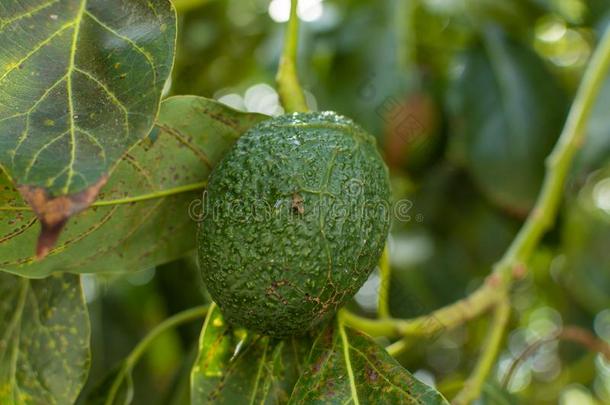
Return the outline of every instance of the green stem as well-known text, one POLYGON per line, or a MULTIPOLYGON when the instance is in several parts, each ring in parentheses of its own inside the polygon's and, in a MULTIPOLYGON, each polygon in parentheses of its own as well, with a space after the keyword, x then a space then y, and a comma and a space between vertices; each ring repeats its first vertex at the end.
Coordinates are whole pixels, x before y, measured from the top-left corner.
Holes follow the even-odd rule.
POLYGON ((514 241, 498 266, 498 271, 506 280, 510 280, 511 266, 527 260, 546 231, 553 225, 563 193, 564 184, 574 157, 584 140, 587 124, 599 92, 606 77, 610 63, 610 29, 607 29, 593 56, 585 72, 561 135, 555 147, 546 162, 547 172, 542 188, 534 208, 514 241))
MULTIPOLYGON (((132 203, 155 199, 192 191, 201 190, 207 185, 207 181, 195 183, 168 189, 140 195, 133 197, 127 197, 119 199, 95 201, 90 207, 111 206, 132 203)), ((0 206, 0 211, 32 211, 31 207, 25 206, 5 206, 7 207, 0 206)))
POLYGON ((383 319, 375 320, 363 318, 350 313, 344 313, 344 318, 348 326, 356 327, 372 335, 384 335, 389 337, 430 335, 445 329, 451 329, 486 312, 497 303, 510 287, 515 276, 515 270, 524 265, 544 234, 553 224, 563 193, 563 189, 573 158, 583 141, 586 126, 599 91, 610 66, 610 28, 600 42, 584 75, 576 97, 571 108, 566 124, 558 141, 547 161, 547 171, 540 194, 533 209, 516 237, 503 257, 494 267, 493 271, 484 284, 466 298, 437 310, 425 316, 408 320, 398 319, 383 319))
POLYGON ((150 331, 145 338, 141 340, 123 362, 121 367, 109 391, 108 396, 105 401, 105 405, 113 405, 119 389, 126 378, 130 378, 131 371, 148 348, 153 341, 163 333, 181 324, 203 317, 208 313, 209 305, 203 305, 186 310, 176 314, 166 319, 150 331))
POLYGON ((510 304, 507 296, 504 296, 498 303, 494 312, 494 316, 491 323, 488 336, 475 368, 472 374, 467 380, 461 390, 452 401, 452 405, 465 405, 469 404, 478 398, 482 390, 483 385, 494 365, 500 349, 505 330, 509 320, 510 314, 510 304))
POLYGON ((287 112, 304 112, 308 111, 307 105, 305 99, 298 77, 296 64, 298 43, 298 34, 299 24, 297 12, 298 4, 298 0, 291 0, 291 7, 290 18, 286 32, 283 53, 280 57, 280 60, 276 79, 278 87, 278 91, 282 104, 287 112))
POLYGON ((342 310, 342 316, 348 326, 361 330, 374 337, 383 336, 390 338, 411 337, 424 337, 450 330, 466 322, 479 316, 490 308, 497 300, 497 290, 493 283, 489 282, 469 296, 450 305, 441 308, 428 314, 419 317, 408 319, 387 318, 383 319, 372 319, 359 316, 346 310, 342 310))
POLYGON ((380 271, 380 283, 378 297, 378 316, 381 318, 390 318, 389 301, 389 294, 391 271, 389 260, 389 250, 387 244, 382 254, 379 265, 380 271))

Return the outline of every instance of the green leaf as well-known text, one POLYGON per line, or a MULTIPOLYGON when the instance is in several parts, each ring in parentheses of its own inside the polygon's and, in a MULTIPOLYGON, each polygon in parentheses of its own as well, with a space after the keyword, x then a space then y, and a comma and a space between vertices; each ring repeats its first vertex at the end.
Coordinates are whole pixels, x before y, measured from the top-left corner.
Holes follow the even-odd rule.
POLYGON ((232 329, 224 320, 217 306, 213 305, 204 324, 199 345, 199 354, 192 371, 191 380, 191 403, 196 404, 231 404, 253 403, 276 404, 286 403, 302 369, 304 360, 310 347, 308 338, 294 338, 283 340, 276 340, 266 336, 255 335, 242 329, 232 329))
POLYGON ((441 394, 416 379, 383 349, 364 334, 346 327, 338 322, 332 322, 316 339, 309 358, 309 365, 296 384, 289 404, 325 404, 329 403, 344 404, 348 403, 359 404, 419 404, 423 405, 448 404, 441 394))
POLYGON ((90 327, 87 309, 81 287, 79 275, 56 275, 40 280, 29 280, 0 272, 0 356, 0 404, 20 405, 24 404, 33 405, 70 404, 74 402, 87 378, 90 362, 90 327))
POLYGON ((161 93, 172 67, 176 34, 175 12, 169 0, 28 0, 3 2, 0 6, 0 163, 39 216, 43 226, 38 253, 42 257, 53 244, 66 220, 93 202, 107 178, 108 173, 122 155, 150 131, 159 107, 161 93))
POLYGON ((134 271, 164 263, 183 256, 195 247, 196 219, 193 215, 200 213, 202 189, 211 170, 230 148, 238 137, 251 126, 267 117, 262 115, 242 113, 210 100, 192 96, 179 96, 166 99, 162 105, 156 129, 120 160, 100 198, 92 207, 69 221, 58 244, 44 260, 36 262, 32 247, 37 237, 35 228, 36 216, 24 203, 7 178, 0 175, 0 269, 28 277, 42 277, 57 271, 82 273, 134 271))
POLYGON ((544 162, 560 132, 567 106, 563 93, 545 67, 543 61, 531 50, 506 38, 499 30, 487 29, 484 34, 483 45, 470 50, 463 55, 463 70, 454 82, 450 99, 454 134, 452 147, 454 154, 466 167, 482 191, 496 204, 518 215, 525 215, 532 207, 542 182, 544 171, 544 162))

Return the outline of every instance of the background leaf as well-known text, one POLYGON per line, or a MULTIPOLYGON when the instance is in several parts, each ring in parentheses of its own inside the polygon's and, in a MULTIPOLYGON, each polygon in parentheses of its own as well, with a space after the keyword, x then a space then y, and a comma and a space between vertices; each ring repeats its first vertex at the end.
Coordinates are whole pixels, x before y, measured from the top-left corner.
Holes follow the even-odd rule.
POLYGON ((230 404, 253 403, 278 404, 286 403, 301 371, 310 346, 308 338, 292 338, 284 340, 276 340, 266 336, 255 335, 242 329, 233 329, 224 320, 217 306, 213 305, 204 324, 200 340, 199 353, 191 374, 191 403, 196 404, 230 404))
POLYGON ((594 314, 610 308, 610 255, 608 249, 610 242, 610 211, 608 207, 608 197, 610 193, 610 165, 606 164, 604 168, 590 175, 586 184, 576 195, 570 195, 566 199, 565 218, 562 223, 561 232, 562 251, 563 255, 561 266, 557 266, 557 275, 565 289, 564 294, 570 295, 583 308, 594 314))
POLYGON ((0 163, 39 215, 43 226, 39 254, 45 254, 68 217, 85 208, 94 200, 109 171, 123 154, 150 131, 157 113, 162 89, 172 67, 176 33, 175 11, 168 0, 133 1, 115 0, 60 0, 50 1, 31 0, 4 2, 0 7, 0 41, 3 45, 0 54, 0 163))
POLYGON ((0 370, 0 403, 14 405, 29 404, 44 405, 73 403, 87 378, 90 361, 90 329, 87 309, 81 288, 79 276, 73 275, 52 276, 42 280, 30 280, 0 273, 0 370))
POLYGON ((566 104, 564 95, 545 67, 541 59, 531 50, 509 39, 502 33, 494 29, 485 30, 483 45, 463 53, 463 70, 454 82, 450 102, 456 137, 452 138, 454 152, 466 167, 479 187, 493 202, 514 213, 521 215, 527 213, 532 206, 541 184, 544 171, 544 162, 561 130, 566 104))
POLYGON ((337 322, 330 325, 322 332, 315 342, 310 355, 308 368, 301 376, 295 387, 289 404, 348 403, 360 404, 375 403, 419 404, 423 405, 448 404, 441 394, 416 379, 383 349, 363 334, 344 326, 337 322))
POLYGON ((36 262, 31 249, 36 240, 35 215, 25 205, 7 178, 0 175, 0 269, 28 277, 42 277, 56 271, 83 273, 133 271, 164 263, 183 256, 195 247, 196 221, 189 216, 189 209, 199 212, 201 207, 195 203, 201 198, 203 185, 215 164, 221 159, 240 135, 253 124, 267 118, 263 115, 240 113, 214 101, 192 96, 177 96, 163 101, 156 129, 127 154, 123 157, 100 195, 100 201, 68 223, 58 244, 43 261, 36 262), (129 203, 125 199, 146 195, 155 198, 129 203))

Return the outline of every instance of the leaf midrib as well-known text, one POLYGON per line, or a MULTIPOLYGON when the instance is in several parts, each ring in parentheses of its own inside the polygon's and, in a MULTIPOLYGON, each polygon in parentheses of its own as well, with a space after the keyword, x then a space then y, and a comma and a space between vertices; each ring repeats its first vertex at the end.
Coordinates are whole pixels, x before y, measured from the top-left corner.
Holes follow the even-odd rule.
POLYGON ((353 369, 351 362, 349 351, 350 345, 342 322, 338 321, 338 326, 339 332, 342 342, 344 359, 349 379, 351 394, 355 405, 360 405, 360 403, 357 391, 353 369))
POLYGON ((70 188, 74 174, 74 170, 73 167, 76 160, 76 137, 75 132, 76 124, 74 121, 74 115, 75 115, 72 90, 72 77, 75 70, 75 64, 76 46, 80 30, 80 25, 86 8, 87 0, 81 0, 80 6, 74 24, 70 54, 70 59, 67 71, 66 85, 67 93, 69 115, 71 147, 70 154, 70 159, 68 173, 68 178, 64 187, 62 190, 62 194, 66 194, 70 188))
MULTIPOLYGON (((102 200, 92 203, 90 207, 97 207, 121 205, 157 199, 203 189, 207 186, 207 181, 202 181, 172 188, 156 191, 135 196, 109 200, 102 200)), ((0 206, 0 211, 32 211, 32 208, 27 206, 0 206)))

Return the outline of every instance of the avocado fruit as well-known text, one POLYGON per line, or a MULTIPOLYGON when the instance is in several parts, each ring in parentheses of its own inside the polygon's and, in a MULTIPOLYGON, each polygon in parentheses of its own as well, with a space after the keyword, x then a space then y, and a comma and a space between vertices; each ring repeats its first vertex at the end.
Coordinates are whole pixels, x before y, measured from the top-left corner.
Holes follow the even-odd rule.
POLYGON ((230 324, 275 337, 283 337, 302 334, 330 317, 358 291, 378 262, 387 239, 390 225, 390 187, 387 169, 377 149, 375 138, 349 119, 332 112, 309 112, 288 114, 266 120, 248 130, 212 172, 204 197, 204 214, 198 230, 198 256, 202 276, 210 294, 230 324))

